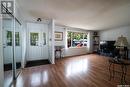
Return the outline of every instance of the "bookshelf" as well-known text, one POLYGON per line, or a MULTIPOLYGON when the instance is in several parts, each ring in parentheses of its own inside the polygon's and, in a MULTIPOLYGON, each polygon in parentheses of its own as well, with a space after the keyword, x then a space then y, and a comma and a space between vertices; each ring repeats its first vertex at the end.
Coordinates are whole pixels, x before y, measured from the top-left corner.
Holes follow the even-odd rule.
POLYGON ((98 32, 93 32, 93 52, 96 53, 98 52, 99 48, 99 42, 100 36, 99 38, 98 32))

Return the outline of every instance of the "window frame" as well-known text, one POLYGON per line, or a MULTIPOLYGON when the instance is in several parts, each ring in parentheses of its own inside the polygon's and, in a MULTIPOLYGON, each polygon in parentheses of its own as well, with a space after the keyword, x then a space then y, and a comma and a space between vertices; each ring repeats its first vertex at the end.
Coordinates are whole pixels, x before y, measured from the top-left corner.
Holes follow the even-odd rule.
MULTIPOLYGON (((13 31, 8 31, 7 29, 6 34, 6 46, 13 46, 13 41, 12 43, 13 39, 13 31), (12 36, 7 36, 10 34, 12 36), (7 40, 10 39, 10 41, 7 40), (9 45, 9 43, 10 43, 10 44, 9 45)), ((20 32, 17 32, 16 30, 15 35, 15 44, 16 48, 17 46, 21 46, 21 36, 20 32), (16 36, 17 34, 18 36, 19 37, 16 36), (17 43, 18 40, 18 45, 17 43), (16 42, 16 40, 17 40, 17 41, 16 42)))
POLYGON ((30 43, 29 41, 30 46, 38 46, 39 42, 39 37, 40 37, 38 32, 30 32, 30 38, 29 36, 30 40, 30 43))
POLYGON ((84 42, 85 34, 86 36, 87 34, 87 43, 88 41, 88 32, 75 31, 68 30, 67 33, 66 37, 67 35, 67 40, 66 38, 67 42, 67 45, 66 43, 67 47, 67 48, 83 48, 88 46, 88 43, 87 44, 85 47, 84 43, 85 41, 86 42, 85 40, 84 42), (71 46, 69 47, 68 44, 68 32, 78 33, 82 33, 83 35, 83 42, 82 40, 83 44, 83 45, 79 47, 77 46, 73 46, 72 44, 73 40, 72 42, 73 39, 73 36, 69 38, 71 38, 71 46))

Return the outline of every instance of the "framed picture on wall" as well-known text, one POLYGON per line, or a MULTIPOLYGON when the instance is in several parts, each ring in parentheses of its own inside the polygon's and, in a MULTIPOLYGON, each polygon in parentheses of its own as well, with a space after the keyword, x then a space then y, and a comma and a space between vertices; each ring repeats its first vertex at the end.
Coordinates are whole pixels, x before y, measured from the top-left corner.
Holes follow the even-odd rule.
POLYGON ((63 32, 55 32, 55 41, 62 41, 63 39, 63 32))

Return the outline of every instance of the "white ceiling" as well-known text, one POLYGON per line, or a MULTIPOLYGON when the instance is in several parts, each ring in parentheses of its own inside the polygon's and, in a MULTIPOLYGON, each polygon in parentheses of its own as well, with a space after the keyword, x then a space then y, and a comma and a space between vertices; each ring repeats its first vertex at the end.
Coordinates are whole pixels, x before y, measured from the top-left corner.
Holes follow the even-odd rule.
POLYGON ((100 30, 109 29, 122 26, 129 25, 130 25, 130 0, 19 0, 19 4, 23 11, 25 20, 37 20, 35 19, 39 17, 49 19, 54 19, 57 25, 58 24, 73 27, 86 29, 89 30, 100 30))

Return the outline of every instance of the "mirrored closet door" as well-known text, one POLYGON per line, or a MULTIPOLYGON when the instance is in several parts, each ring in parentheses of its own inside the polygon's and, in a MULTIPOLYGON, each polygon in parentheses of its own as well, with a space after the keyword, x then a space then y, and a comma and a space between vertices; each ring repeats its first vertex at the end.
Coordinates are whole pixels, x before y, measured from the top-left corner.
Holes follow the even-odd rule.
POLYGON ((16 79, 19 74, 21 70, 22 52, 22 45, 21 41, 22 43, 21 39, 22 41, 21 37, 22 39, 21 34, 21 25, 17 18, 16 18, 11 14, 3 14, 2 17, 2 34, 3 50, 3 55, 4 71, 4 87, 10 87, 15 79, 16 79))
POLYGON ((3 56, 4 70, 4 87, 8 87, 12 82, 13 78, 13 41, 12 43, 13 39, 13 32, 12 34, 13 30, 13 19, 10 17, 7 18, 7 16, 5 17, 3 17, 2 26, 3 29, 2 32, 3 37, 2 35, 3 43, 3 56))
POLYGON ((21 34, 22 34, 21 30, 21 26, 20 22, 16 19, 15 20, 15 57, 16 71, 16 77, 17 77, 19 73, 20 75, 21 68, 22 54, 22 38, 21 34))

